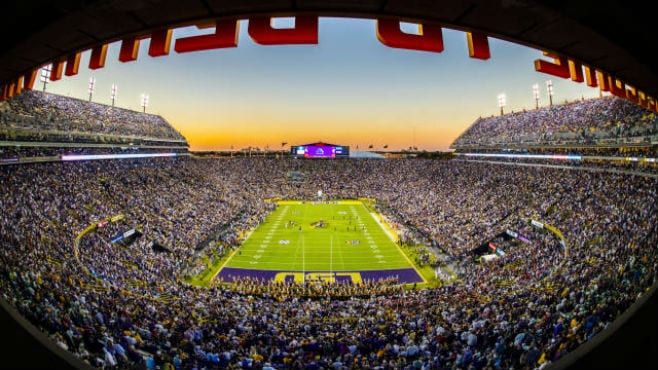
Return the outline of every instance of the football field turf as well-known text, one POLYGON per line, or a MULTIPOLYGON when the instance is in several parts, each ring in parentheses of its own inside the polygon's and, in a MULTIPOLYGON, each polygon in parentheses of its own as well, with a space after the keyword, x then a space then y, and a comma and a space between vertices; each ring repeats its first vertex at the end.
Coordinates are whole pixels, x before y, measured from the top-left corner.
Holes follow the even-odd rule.
POLYGON ((277 207, 246 239, 219 272, 218 276, 229 283, 233 277, 257 277, 267 280, 323 281, 330 282, 349 280, 359 282, 366 279, 375 280, 397 277, 401 282, 410 283, 423 281, 409 260, 397 246, 397 238, 389 227, 360 201, 305 202, 297 201, 281 201, 277 207))

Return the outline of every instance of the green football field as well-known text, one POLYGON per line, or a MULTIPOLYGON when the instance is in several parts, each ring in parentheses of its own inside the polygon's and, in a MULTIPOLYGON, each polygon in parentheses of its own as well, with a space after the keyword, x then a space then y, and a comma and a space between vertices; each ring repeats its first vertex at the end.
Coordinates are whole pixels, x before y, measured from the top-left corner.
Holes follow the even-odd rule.
POLYGON ((414 269, 413 265, 397 246, 397 238, 392 230, 360 201, 311 202, 281 201, 277 207, 245 240, 241 246, 225 264, 219 272, 246 270, 252 271, 299 272, 325 272, 356 271, 363 272, 379 270, 390 271, 414 269))

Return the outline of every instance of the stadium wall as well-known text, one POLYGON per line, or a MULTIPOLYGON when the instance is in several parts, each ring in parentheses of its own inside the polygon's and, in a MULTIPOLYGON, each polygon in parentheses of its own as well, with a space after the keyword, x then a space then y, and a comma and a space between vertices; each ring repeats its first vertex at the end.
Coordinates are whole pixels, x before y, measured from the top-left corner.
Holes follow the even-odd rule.
POLYGON ((70 369, 93 370, 94 368, 70 352, 63 349, 20 314, 17 310, 2 298, 0 298, 0 328, 2 328, 0 352, 1 357, 0 368, 15 369, 57 369, 66 370, 70 369))
POLYGON ((658 300, 658 283, 655 283, 650 290, 639 299, 627 310, 618 317, 603 331, 597 334, 592 340, 581 345, 566 355, 559 361, 547 366, 545 370, 582 369, 590 370, 599 369, 658 369, 658 300))

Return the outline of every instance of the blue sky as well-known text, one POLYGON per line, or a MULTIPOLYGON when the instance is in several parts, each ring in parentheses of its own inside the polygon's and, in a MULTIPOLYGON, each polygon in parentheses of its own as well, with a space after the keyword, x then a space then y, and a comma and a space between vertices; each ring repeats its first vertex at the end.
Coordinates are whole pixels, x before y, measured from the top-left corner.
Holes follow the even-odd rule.
MULTIPOLYGON (((140 98, 143 93, 150 95, 147 112, 160 114, 187 137, 192 150, 219 150, 249 146, 279 148, 282 142, 301 144, 318 140, 364 148, 371 144, 378 148, 400 149, 412 146, 429 150, 446 150, 452 141, 478 117, 499 114, 498 95, 504 92, 507 103, 505 112, 535 108, 531 85, 540 84, 540 106, 547 106, 546 80, 553 80, 555 103, 599 96, 599 90, 534 71, 534 59, 544 58, 540 50, 490 38, 491 58, 486 61, 469 58, 465 32, 443 28, 444 52, 436 53, 389 48, 377 40, 374 19, 320 18, 318 45, 265 46, 254 43, 247 34, 247 20, 241 20, 238 47, 182 54, 172 51, 168 56, 152 58, 147 55, 148 41, 141 43, 137 62, 118 63, 119 43, 110 44, 106 68, 94 71, 87 69, 89 53, 83 53, 80 74, 47 84, 47 91, 87 100, 89 79, 92 75, 96 81, 93 101, 111 105, 110 90, 113 83, 118 85, 117 106, 141 111, 140 98)), ((175 29, 173 38, 208 33, 195 27, 175 29)), ((276 28, 291 25, 290 18, 274 20, 276 28)), ((413 33, 417 27, 412 24, 403 24, 402 31, 413 33)))

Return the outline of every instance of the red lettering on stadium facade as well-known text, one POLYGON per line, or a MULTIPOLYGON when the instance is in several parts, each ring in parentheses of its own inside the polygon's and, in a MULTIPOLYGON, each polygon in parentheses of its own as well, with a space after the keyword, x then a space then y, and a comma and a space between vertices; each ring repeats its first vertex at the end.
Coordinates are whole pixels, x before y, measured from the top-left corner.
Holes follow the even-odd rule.
MULTIPOLYGON (((656 99, 608 74, 561 55, 548 52, 543 54, 553 60, 536 59, 534 63, 536 71, 586 84, 636 103, 652 111, 658 111, 656 99)), ((318 44, 319 17, 314 15, 300 15, 294 17, 295 23, 293 28, 276 28, 272 26, 272 17, 256 17, 248 18, 248 33, 254 42, 263 45, 306 44, 318 44)), ((418 24, 419 34, 411 34, 402 32, 399 19, 385 18, 376 20, 376 34, 379 41, 388 47, 439 53, 444 50, 441 25, 422 23, 418 24)), ((214 28, 214 32, 209 34, 181 37, 174 41, 174 50, 178 53, 183 53, 233 47, 238 45, 239 19, 222 19, 189 24, 200 29, 214 28)), ((122 40, 118 59, 122 62, 137 61, 140 41, 144 39, 150 39, 148 55, 152 57, 168 56, 172 42, 172 28, 163 28, 139 35, 127 36, 122 40)), ((39 67, 15 79, 0 86, 0 102, 22 92, 33 88, 39 67)), ((51 62, 52 68, 49 80, 56 81, 61 79, 63 73, 67 76, 78 75, 81 51, 51 62)), ((467 32, 467 38, 469 57, 484 60, 491 57, 487 35, 480 32, 467 32)), ((105 67, 108 45, 105 43, 92 48, 88 69, 95 70, 105 67)))
POLYGON ((535 60, 535 70, 539 72, 550 74, 557 77, 564 78, 570 78, 570 73, 568 63, 566 57, 559 56, 548 52, 544 52, 544 55, 552 58, 554 60, 551 62, 539 59, 535 60))
POLYGON ((168 55, 170 50, 171 38, 173 31, 172 29, 162 29, 153 31, 151 35, 141 36, 131 36, 123 39, 121 45, 119 56, 119 61, 124 62, 129 62, 137 60, 138 56, 140 41, 150 37, 150 42, 148 54, 152 57, 156 57, 168 55))
POLYGON ((488 60, 490 57, 490 50, 488 41, 488 37, 486 34, 478 32, 467 32, 467 40, 469 53, 469 57, 484 60, 488 60))
POLYGON ((618 79, 611 75, 570 59, 564 56, 558 55, 548 52, 544 52, 544 55, 553 59, 552 61, 548 61, 539 59, 535 60, 535 70, 543 73, 562 78, 570 78, 572 81, 581 83, 584 82, 591 87, 599 87, 600 91, 609 92, 618 97, 626 99, 642 106, 650 110, 658 112, 658 105, 653 97, 618 79))
POLYGON ((149 56, 154 57, 168 55, 170 50, 171 41, 173 30, 171 29, 161 29, 153 32, 150 43, 148 52, 149 56))
POLYGON ((32 90, 35 83, 38 72, 38 70, 34 69, 36 70, 33 70, 29 73, 24 76, 24 80, 23 89, 26 90, 32 90))
POLYGON ((584 77, 582 65, 580 63, 570 60, 568 60, 569 71, 572 81, 581 83, 584 82, 584 77))
POLYGON ((103 68, 105 65, 105 60, 106 60, 108 44, 102 44, 104 45, 99 45, 93 48, 92 48, 90 60, 89 64, 89 68, 93 70, 103 68))
POLYGON ((3 101, 15 95, 19 94, 24 90, 32 90, 37 76, 38 70, 34 69, 29 73, 24 76, 19 76, 14 82, 5 85, 0 88, 0 101, 3 101))
POLYGON ((180 38, 175 41, 174 50, 178 53, 183 53, 196 51, 209 50, 220 48, 237 47, 239 26, 238 20, 224 20, 217 21, 212 24, 200 24, 195 26, 199 29, 203 29, 215 27, 215 32, 210 34, 180 38))
POLYGON ((60 80, 64 71, 65 61, 66 63, 65 59, 61 59, 54 62, 53 62, 51 71, 50 78, 51 81, 55 81, 60 80))
POLYGON ((80 52, 70 55, 67 59, 66 64, 65 75, 68 76, 72 76, 77 75, 79 69, 81 54, 80 52))
POLYGON ((138 52, 140 41, 140 39, 134 36, 126 37, 122 41, 118 58, 120 62, 126 62, 133 61, 137 60, 138 52))
POLYGON ((297 16, 295 19, 295 24, 294 28, 273 28, 271 23, 273 18, 267 17, 262 17, 250 18, 248 24, 248 32, 253 41, 259 44, 264 45, 304 44, 318 44, 318 16, 297 16))
POLYGON ((405 33, 400 29, 400 20, 390 19, 378 19, 376 22, 376 34, 379 41, 383 44, 390 47, 433 52, 442 52, 444 48, 442 33, 442 29, 440 26, 431 24, 418 24, 419 35, 405 33))

